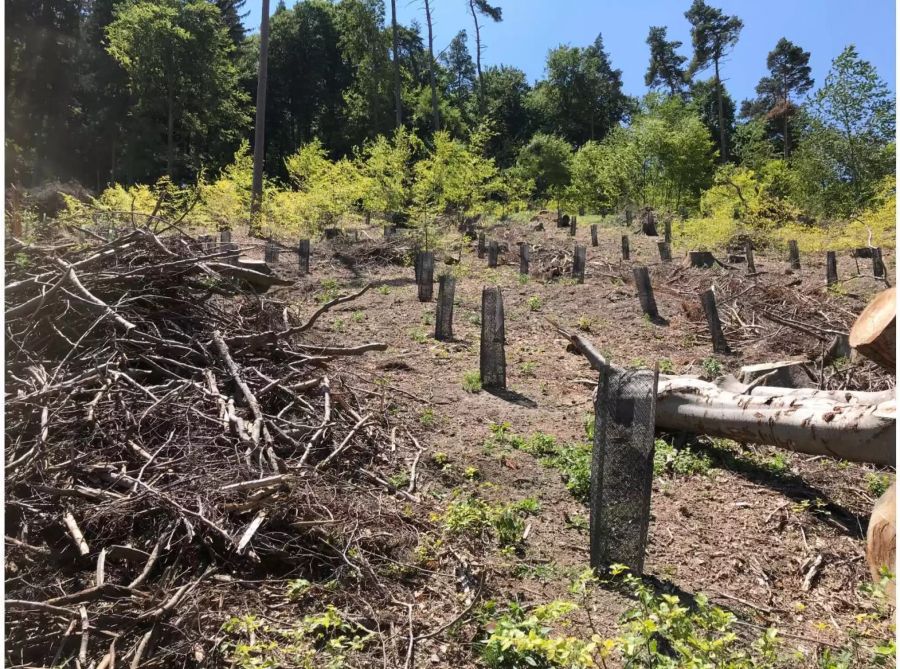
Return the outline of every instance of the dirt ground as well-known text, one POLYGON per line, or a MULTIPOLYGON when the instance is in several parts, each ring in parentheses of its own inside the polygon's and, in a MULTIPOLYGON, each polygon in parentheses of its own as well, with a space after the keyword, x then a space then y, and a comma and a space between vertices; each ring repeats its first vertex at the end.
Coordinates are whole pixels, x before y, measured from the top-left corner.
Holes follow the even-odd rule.
MULTIPOLYGON (((522 436, 542 431, 564 442, 584 440, 584 423, 591 411, 594 374, 583 358, 570 352, 549 321, 584 332, 609 359, 624 366, 670 365, 674 373, 702 374, 704 361, 712 357, 697 291, 716 285, 722 316, 735 356, 716 356, 725 372, 746 364, 822 353, 823 344, 812 337, 760 317, 747 322, 755 303, 801 321, 800 312, 814 315, 820 327, 842 330, 884 284, 871 278, 871 261, 839 254, 840 287, 825 291, 825 254, 803 254, 803 270, 790 273, 786 259, 757 252, 757 277, 748 280, 744 266, 691 269, 677 248, 672 263, 659 263, 655 239, 631 234, 631 261, 620 261, 621 227, 601 227, 599 247, 591 247, 588 226, 580 225, 575 239, 588 247, 585 284, 534 276, 525 283, 518 277, 518 241, 533 245, 532 274, 540 274, 543 260, 571 252, 573 238, 550 222, 541 232, 521 223, 488 230, 486 235, 510 246, 495 270, 467 244, 457 265, 444 263, 450 253, 438 253, 435 275, 450 270, 457 276, 453 342, 440 343, 433 338, 435 302, 418 302, 412 267, 370 262, 353 264, 352 245, 342 246, 339 258, 329 242, 313 243, 310 277, 296 277, 294 254, 283 252, 274 270, 297 284, 272 290, 267 297, 304 312, 314 309, 313 296, 330 287, 346 294, 370 282, 380 287, 330 312, 315 325, 333 343, 385 342, 388 350, 361 356, 356 362, 361 387, 392 389, 401 401, 396 416, 414 428, 424 450, 420 494, 439 510, 461 493, 476 493, 490 502, 507 502, 532 497, 541 502, 521 556, 494 552, 479 557, 493 600, 534 604, 569 598, 570 581, 588 564, 587 506, 571 495, 559 473, 523 451, 484 448, 494 424, 509 423, 508 431, 522 436), (489 284, 502 287, 506 318, 507 393, 466 392, 463 375, 478 368, 481 289, 489 284), (642 317, 629 269, 641 263, 650 267, 663 326, 642 317)), ((778 457, 776 450, 748 445, 724 450, 702 440, 691 447, 708 452, 714 467, 706 474, 664 476, 654 479, 646 574, 661 590, 689 596, 704 592, 718 605, 734 612, 751 632, 774 624, 784 637, 784 647, 803 651, 808 665, 823 647, 847 647, 855 636, 865 645, 893 636, 891 621, 859 587, 869 581, 864 555, 866 523, 875 498, 869 485, 876 468, 783 452, 778 472, 763 464, 778 457), (811 563, 821 556, 821 566, 807 591, 802 585, 811 563)), ((630 600, 614 591, 601 589, 590 603, 592 624, 600 634, 613 635, 630 600)), ((419 644, 420 666, 476 665, 475 656, 436 637, 419 644)), ((459 606, 424 596, 415 614, 436 621, 451 619, 459 606)), ((829 375, 829 383, 866 386, 866 365, 829 375)), ((885 256, 889 276, 894 276, 894 255, 885 256)))

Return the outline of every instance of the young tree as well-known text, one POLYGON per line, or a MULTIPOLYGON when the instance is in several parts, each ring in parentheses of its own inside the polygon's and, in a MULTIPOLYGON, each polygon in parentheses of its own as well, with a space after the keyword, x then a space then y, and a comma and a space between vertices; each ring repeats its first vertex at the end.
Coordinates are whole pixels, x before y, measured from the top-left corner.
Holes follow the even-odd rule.
POLYGON ((481 62, 482 46, 478 16, 481 15, 489 18, 495 22, 502 22, 502 8, 498 6, 494 6, 485 0, 468 0, 469 8, 472 15, 475 28, 476 44, 476 66, 479 90, 478 94, 479 104, 479 112, 484 113, 484 99, 482 91, 483 84, 481 62))
POLYGON ((667 27, 651 27, 646 42, 650 48, 650 61, 648 69, 645 75, 645 85, 651 89, 666 87, 671 95, 682 94, 686 83, 686 74, 683 66, 687 58, 677 53, 677 49, 682 46, 682 42, 666 40, 667 27))
POLYGON ((813 85, 809 63, 810 53, 785 38, 781 38, 773 51, 768 54, 767 64, 770 74, 760 80, 755 91, 768 101, 768 118, 772 121, 781 121, 782 126, 784 153, 785 159, 789 158, 791 153, 790 121, 796 110, 791 96, 805 94, 813 85))
POLYGON ((725 163, 728 159, 728 146, 725 131, 726 127, 723 88, 720 75, 720 64, 737 42, 744 23, 737 17, 725 15, 721 10, 708 5, 702 0, 695 0, 685 15, 691 26, 691 31, 694 54, 689 70, 691 75, 713 64, 718 108, 719 128, 720 160, 725 163))
POLYGON ((431 100, 433 120, 433 131, 436 132, 440 130, 440 117, 435 70, 435 59, 433 49, 433 23, 431 9, 430 0, 424 0, 424 3, 428 33, 428 54, 429 82, 431 94, 431 100))
POLYGON ((251 214, 251 225, 255 226, 262 203, 263 173, 265 150, 265 120, 267 85, 269 34, 269 0, 262 0, 262 10, 260 34, 260 50, 258 70, 258 80, 256 102, 253 181, 250 214, 251 214))
POLYGON ((136 131, 148 136, 148 158, 156 158, 152 133, 162 125, 166 144, 165 168, 170 177, 176 173, 176 145, 193 160, 190 166, 197 170, 209 150, 219 144, 236 144, 247 123, 246 107, 247 99, 237 88, 237 72, 231 58, 233 45, 216 6, 204 0, 162 0, 154 2, 143 1, 123 5, 115 19, 106 29, 110 52, 128 74, 128 84, 133 100, 133 119, 136 131))
POLYGON ((483 88, 485 117, 490 121, 493 133, 487 140, 486 151, 488 155, 493 156, 500 166, 508 167, 514 164, 518 150, 530 136, 532 123, 526 105, 526 99, 531 89, 524 71, 508 66, 491 66, 484 71, 483 88))

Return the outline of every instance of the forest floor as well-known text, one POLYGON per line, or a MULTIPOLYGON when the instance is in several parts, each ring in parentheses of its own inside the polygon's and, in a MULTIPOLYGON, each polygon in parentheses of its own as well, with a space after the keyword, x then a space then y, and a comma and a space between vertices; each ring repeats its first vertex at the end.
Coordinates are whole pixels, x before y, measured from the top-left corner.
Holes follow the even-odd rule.
MULTIPOLYGON (((510 246, 495 270, 476 256, 474 243, 465 246, 458 263, 447 265, 439 252, 435 274, 450 270, 457 277, 453 342, 434 340, 434 302, 418 302, 412 267, 354 259, 353 244, 314 243, 310 276, 297 277, 295 255, 283 251, 275 272, 297 284, 272 290, 266 298, 312 311, 315 295, 349 293, 369 283, 379 287, 327 313, 315 326, 322 339, 336 343, 384 341, 388 350, 363 355, 351 370, 365 387, 388 389, 394 396, 393 417, 416 434, 423 449, 418 492, 435 519, 455 500, 477 497, 494 506, 531 498, 539 503, 522 546, 515 552, 494 547, 475 557, 477 572, 488 575, 480 599, 528 606, 573 598, 569 587, 588 564, 588 506, 567 489, 564 474, 525 451, 513 436, 551 435, 560 446, 586 442, 585 424, 592 412, 593 372, 583 357, 570 353, 548 318, 571 330, 581 330, 610 360, 625 366, 661 366, 670 373, 695 374, 736 371, 741 365, 821 355, 824 345, 814 337, 751 314, 763 306, 799 320, 805 309, 822 326, 842 330, 884 284, 871 278, 871 261, 840 255, 838 270, 843 281, 837 289, 825 290, 824 256, 804 255, 802 271, 791 272, 785 259, 758 253, 758 277, 746 279, 744 266, 693 270, 677 250, 671 263, 658 263, 657 239, 631 234, 631 262, 620 261, 621 227, 601 227, 599 247, 591 247, 588 227, 580 224, 575 240, 587 246, 587 272, 583 286, 566 279, 520 278, 517 241, 533 245, 532 274, 540 274, 544 260, 571 254, 572 238, 548 219, 540 232, 528 224, 497 225, 487 235, 510 246), (465 390, 463 376, 478 369, 481 291, 484 286, 501 286, 506 314, 507 393, 465 390), (714 284, 734 356, 712 356, 697 292, 714 284), (630 278, 632 265, 649 265, 664 326, 643 319, 630 278)), ((891 616, 865 589, 869 577, 864 557, 866 523, 876 497, 893 471, 750 445, 700 438, 690 444, 696 462, 673 472, 671 465, 654 478, 645 574, 659 590, 689 597, 704 593, 717 605, 732 612, 753 635, 772 625, 783 635, 783 651, 800 651, 795 666, 814 666, 823 648, 854 648, 851 666, 868 666, 868 647, 893 636, 891 616), (802 584, 815 561, 812 580, 802 584)), ((622 613, 635 602, 614 588, 598 588, 582 605, 566 635, 615 637, 622 613)), ((418 642, 418 666, 478 666, 475 632, 456 625, 449 632, 418 642)), ((427 585, 410 616, 439 623, 452 621, 462 605, 429 595, 427 585)), ((866 386, 868 367, 843 361, 819 370, 832 386, 866 386)), ((889 276, 894 276, 894 255, 885 256, 889 276)), ((380 238, 380 229, 361 235, 380 238)))

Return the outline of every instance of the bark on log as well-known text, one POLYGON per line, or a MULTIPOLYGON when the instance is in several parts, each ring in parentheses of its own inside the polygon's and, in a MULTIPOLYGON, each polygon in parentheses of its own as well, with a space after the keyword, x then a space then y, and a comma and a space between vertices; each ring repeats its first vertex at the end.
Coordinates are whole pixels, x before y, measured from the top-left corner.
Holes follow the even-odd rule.
POLYGON ((896 288, 891 288, 876 295, 859 316, 851 329, 849 340, 851 346, 864 356, 872 360, 886 369, 892 371, 896 370, 896 352, 895 348, 896 336, 896 288))
MULTIPOLYGON (((882 568, 887 568, 891 573, 895 573, 896 537, 896 482, 894 482, 875 504, 868 526, 867 536, 866 557, 872 578, 876 582, 880 581, 882 568)), ((886 587, 886 593, 891 600, 895 600, 895 590, 896 578, 892 577, 886 587)))
MULTIPOLYGON (((811 455, 826 455, 845 460, 891 466, 895 465, 896 403, 892 393, 861 393, 846 391, 795 390, 762 386, 750 387, 739 383, 732 377, 725 377, 714 383, 688 377, 660 377, 657 399, 656 424, 657 429, 694 433, 733 439, 740 442, 775 446, 811 455)), ((579 335, 558 329, 601 373, 610 366, 589 342, 579 335)))

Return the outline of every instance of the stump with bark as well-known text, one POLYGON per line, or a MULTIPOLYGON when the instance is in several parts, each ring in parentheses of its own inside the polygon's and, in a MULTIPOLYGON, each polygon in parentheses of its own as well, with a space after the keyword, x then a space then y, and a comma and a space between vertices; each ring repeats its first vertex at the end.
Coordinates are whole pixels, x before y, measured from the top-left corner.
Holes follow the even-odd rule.
POLYGON ((857 319, 850 333, 849 342, 851 347, 855 349, 862 355, 872 360, 881 366, 893 372, 896 368, 896 352, 895 348, 896 332, 896 288, 891 288, 878 294, 866 307, 857 319))

